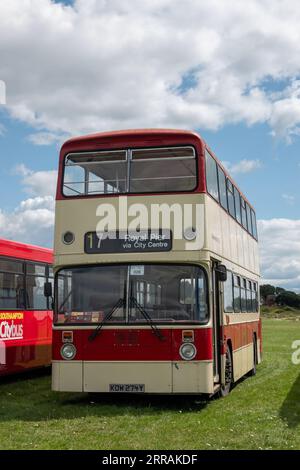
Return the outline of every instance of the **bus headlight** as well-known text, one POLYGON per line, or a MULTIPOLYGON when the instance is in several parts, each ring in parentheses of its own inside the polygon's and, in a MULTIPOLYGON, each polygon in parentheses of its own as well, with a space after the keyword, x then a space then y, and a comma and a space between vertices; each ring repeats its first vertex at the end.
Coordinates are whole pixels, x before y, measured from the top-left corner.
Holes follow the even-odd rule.
POLYGON ((180 348, 179 353, 182 359, 187 360, 193 360, 196 355, 197 351, 195 346, 191 343, 183 343, 180 348))
POLYGON ((74 346, 75 345, 70 343, 68 344, 64 344, 61 349, 61 356, 66 360, 71 360, 75 357, 76 353, 76 347, 74 346))

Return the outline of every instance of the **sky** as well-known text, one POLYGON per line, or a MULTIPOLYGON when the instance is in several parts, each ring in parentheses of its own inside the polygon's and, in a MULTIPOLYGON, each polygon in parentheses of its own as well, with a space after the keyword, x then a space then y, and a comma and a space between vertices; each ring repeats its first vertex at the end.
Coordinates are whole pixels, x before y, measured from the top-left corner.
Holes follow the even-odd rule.
POLYGON ((59 147, 70 136, 108 130, 153 127, 197 130, 229 170, 240 187, 256 209, 259 229, 262 281, 300 291, 300 188, 300 9, 298 0, 251 0, 247 2, 215 0, 86 0, 64 1, 38 0, 0 0, 0 237, 49 246, 53 240, 54 198, 59 147))

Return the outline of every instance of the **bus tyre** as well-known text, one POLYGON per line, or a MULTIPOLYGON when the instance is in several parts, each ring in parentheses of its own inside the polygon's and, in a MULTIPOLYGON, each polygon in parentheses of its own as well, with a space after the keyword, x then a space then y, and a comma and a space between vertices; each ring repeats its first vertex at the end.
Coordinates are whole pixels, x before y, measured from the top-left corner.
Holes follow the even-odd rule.
POLYGON ((226 356, 225 371, 225 384, 221 385, 220 392, 220 397, 226 397, 230 392, 233 382, 233 368, 232 357, 231 352, 229 346, 227 346, 226 356))
POLYGON ((257 345, 255 337, 253 339, 253 368, 250 370, 249 375, 250 376, 254 376, 256 375, 257 361, 257 345))

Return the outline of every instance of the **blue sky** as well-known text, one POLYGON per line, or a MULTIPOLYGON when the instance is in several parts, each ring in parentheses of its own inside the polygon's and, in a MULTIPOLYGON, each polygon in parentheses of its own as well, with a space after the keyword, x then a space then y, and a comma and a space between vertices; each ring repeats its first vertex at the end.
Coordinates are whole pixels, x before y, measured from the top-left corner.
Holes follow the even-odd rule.
POLYGON ((299 55, 300 33, 300 10, 297 0, 249 0, 246 6, 237 0, 228 3, 221 0, 150 0, 125 2, 121 0, 80 0, 68 1, 30 0, 21 3, 17 0, 0 3, 0 178, 0 236, 51 246, 53 233, 55 178, 60 144, 70 136, 107 130, 150 127, 197 129, 218 157, 229 169, 239 186, 256 208, 261 242, 261 264, 264 281, 300 290, 300 216, 299 212, 300 138, 300 68, 299 55), (1 97, 1 79, 6 85, 6 106, 1 97))
MULTIPOLYGON (((250 127, 244 124, 228 125, 217 131, 212 131, 197 129, 204 138, 220 160, 234 164, 244 159, 261 161, 261 167, 248 173, 234 174, 234 178, 241 189, 255 207, 258 219, 283 218, 299 219, 300 177, 300 141, 297 137, 291 145, 282 140, 276 140, 270 134, 270 129, 264 124, 257 124, 250 127), (290 196, 292 200, 284 196, 290 196)), ((39 171, 56 170, 60 145, 56 143, 51 145, 35 145, 27 138, 36 130, 28 125, 11 118, 2 110, 0 117, 0 122, 6 129, 0 140, 1 162, 1 180, 0 193, 2 210, 11 211, 23 200, 26 194, 26 188, 22 183, 22 175, 16 171, 18 165, 22 164, 33 171, 39 171)))

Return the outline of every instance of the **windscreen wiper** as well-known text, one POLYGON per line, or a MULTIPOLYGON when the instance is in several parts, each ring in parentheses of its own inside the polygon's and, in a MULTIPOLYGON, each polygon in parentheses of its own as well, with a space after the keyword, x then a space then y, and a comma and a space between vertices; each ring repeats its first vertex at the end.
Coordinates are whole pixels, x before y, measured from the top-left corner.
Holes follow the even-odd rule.
POLYGON ((162 334, 160 330, 155 324, 145 309, 142 307, 134 296, 130 296, 130 307, 133 306, 139 310, 139 311, 143 316, 146 320, 150 326, 154 334, 162 341, 166 340, 165 339, 164 335, 162 334))
POLYGON ((70 290, 70 291, 67 295, 63 300, 58 309, 58 312, 61 312, 62 307, 66 304, 70 297, 72 293, 72 290, 70 290))
POLYGON ((120 298, 112 308, 106 315, 103 319, 98 325, 97 327, 89 337, 89 341, 93 341, 99 334, 103 326, 113 315, 118 308, 125 307, 125 302, 124 298, 120 298))

